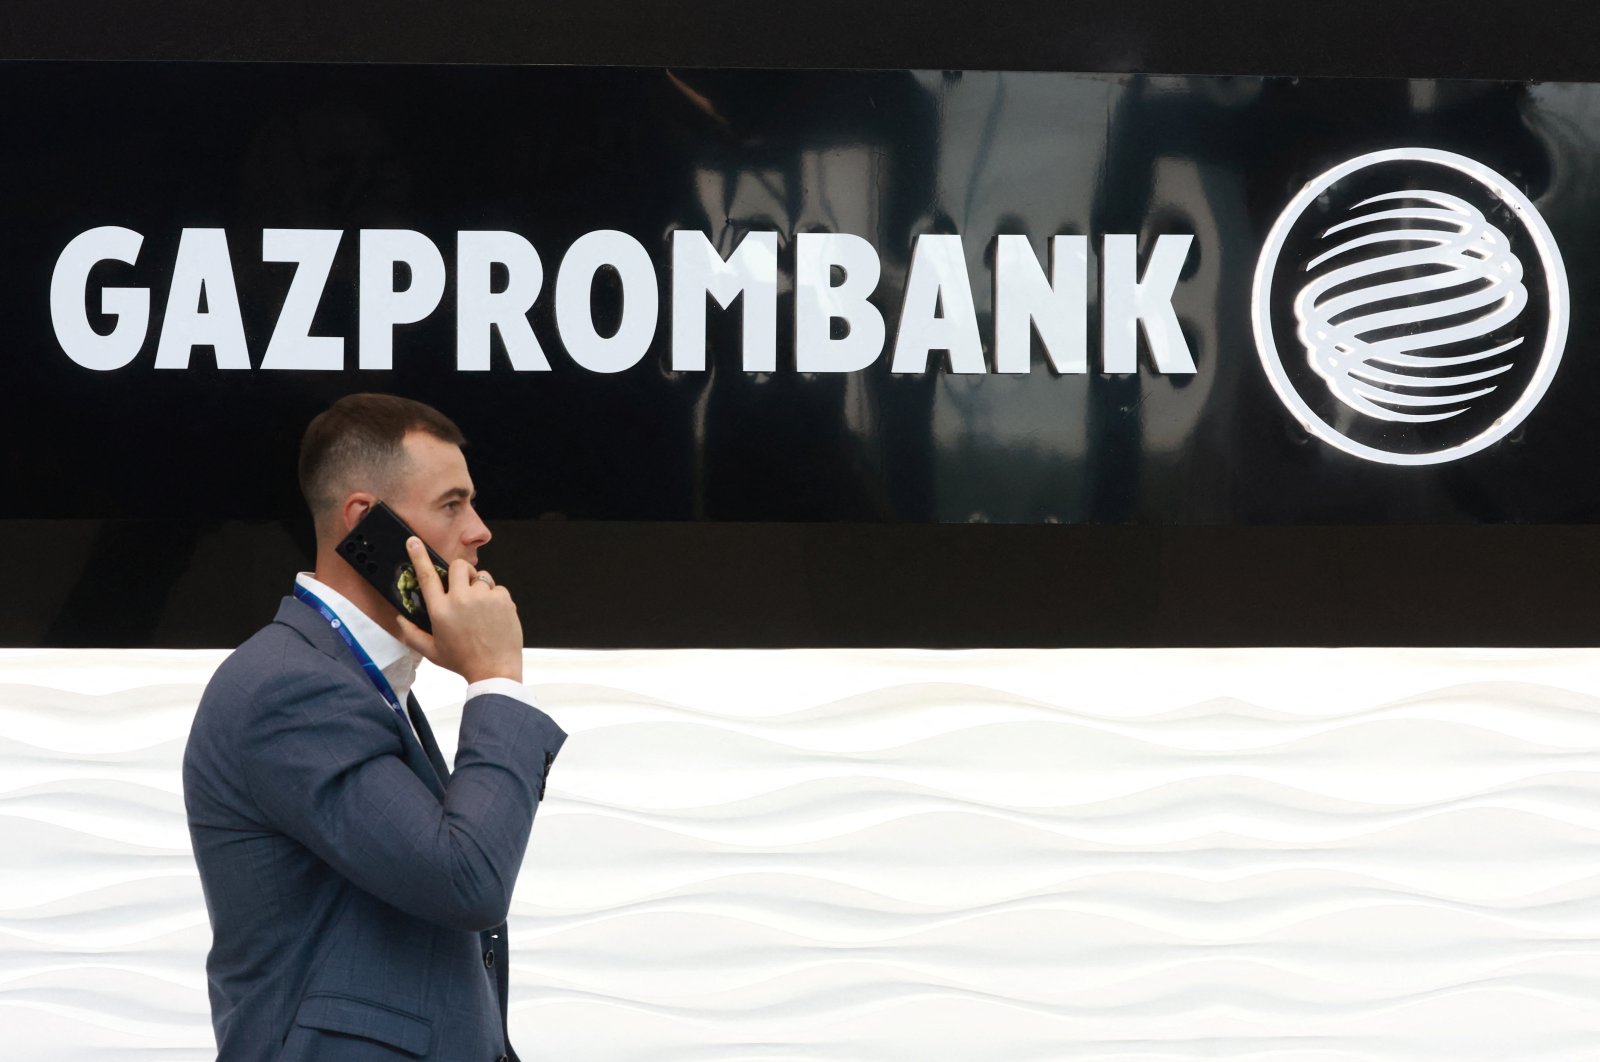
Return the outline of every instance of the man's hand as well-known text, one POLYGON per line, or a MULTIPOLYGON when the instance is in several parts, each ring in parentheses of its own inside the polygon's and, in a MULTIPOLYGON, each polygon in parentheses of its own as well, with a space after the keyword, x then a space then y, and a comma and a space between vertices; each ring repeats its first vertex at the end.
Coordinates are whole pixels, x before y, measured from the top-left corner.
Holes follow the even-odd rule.
POLYGON ((470 683, 496 676, 522 681, 522 629, 515 604, 506 588, 494 585, 487 573, 479 573, 464 559, 456 559, 450 566, 448 592, 444 589, 423 544, 414 536, 406 544, 433 629, 431 636, 401 615, 399 619, 402 641, 434 663, 464 677, 470 683))

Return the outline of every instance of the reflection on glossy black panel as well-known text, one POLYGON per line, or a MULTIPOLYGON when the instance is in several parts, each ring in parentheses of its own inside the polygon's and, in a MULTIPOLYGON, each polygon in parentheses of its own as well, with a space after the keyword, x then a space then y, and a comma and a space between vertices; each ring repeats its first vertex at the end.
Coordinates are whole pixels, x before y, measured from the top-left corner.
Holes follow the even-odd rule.
MULTIPOLYGON (((339 394, 391 390, 432 402, 460 421, 500 557, 533 603, 529 643, 553 645, 925 645, 1585 642, 1589 534, 1600 492, 1584 461, 1600 445, 1594 344, 1600 199, 1593 195, 1600 85, 1107 75, 588 68, 13 64, 0 67, 10 166, 0 168, 0 315, 7 339, 0 440, 7 454, 0 534, 22 566, 0 635, 14 645, 229 645, 257 625, 309 551, 292 465, 300 430, 339 394), (1308 434, 1268 386, 1251 332, 1251 279, 1264 238, 1304 182, 1360 153, 1412 144, 1472 156, 1536 203, 1560 245, 1572 289, 1570 354, 1529 419, 1477 455, 1421 469, 1361 461, 1308 434), (617 373, 583 368, 554 310, 562 259, 580 236, 608 228, 639 240, 661 289, 654 339, 638 364, 617 373), (1087 372, 1054 365, 1035 337, 1029 374, 996 374, 992 273, 1001 236, 1022 235, 1042 262, 1052 236, 1085 239, 1087 372), (795 345, 797 242, 811 233, 849 233, 870 242, 881 274, 870 303, 887 327, 882 353, 860 372, 803 372, 795 345), (751 372, 742 361, 748 297, 708 312, 704 368, 674 364, 671 240, 698 231, 725 257, 753 234, 776 234, 776 366, 751 372), (540 253, 544 283, 528 319, 550 370, 516 369, 502 331, 483 370, 458 365, 459 233, 517 232, 540 253), (1142 337, 1135 372, 1107 372, 1102 333, 1109 237, 1123 234, 1147 267, 1164 237, 1193 237, 1170 302, 1196 371, 1167 371, 1142 337), (101 292, 149 289, 149 326, 126 367, 95 371, 66 355, 52 325, 52 273, 65 246, 98 225, 140 232, 138 262, 95 265, 77 309, 100 334, 129 324, 100 305, 101 292), (923 371, 891 371, 915 253, 920 239, 959 239, 988 373, 958 373, 958 355, 934 348, 923 371), (362 368, 359 232, 414 229, 439 248, 446 275, 437 309, 394 330, 392 366, 362 368), (181 232, 224 230, 249 367, 223 368, 220 347, 161 349, 181 232), (342 337, 341 372, 263 367, 300 269, 263 248, 273 230, 336 232, 330 275, 316 281, 310 337, 342 337)), ((633 294, 603 269, 586 302, 601 340, 625 321, 633 294)))
MULTIPOLYGON (((1308 434, 1267 386, 1250 321, 1251 281, 1264 238, 1296 189, 1334 163, 1396 143, 1469 154, 1537 203, 1560 243, 1572 284, 1572 349, 1591 343, 1600 203, 1556 172, 1593 166, 1600 143, 1582 116, 1600 97, 1600 86, 1041 74, 411 67, 230 67, 139 65, 0 67, 7 98, 34 101, 11 117, 8 145, 20 164, 0 177, 8 240, 0 286, 12 355, 0 420, 14 462, 0 517, 290 520, 298 508, 291 461, 300 426, 339 393, 371 388, 422 397, 456 417, 467 431, 487 510, 501 517, 654 520, 1164 523, 1574 522, 1594 519, 1600 494, 1571 476, 1567 456, 1600 445, 1588 409, 1600 383, 1590 359, 1567 358, 1549 395, 1505 438, 1461 461, 1400 469, 1352 457, 1308 434), (1024 236, 1042 271, 1052 237, 1081 240, 1084 347, 1035 336, 1028 372, 999 372, 996 247, 1001 236, 1024 236), (745 361, 748 291, 723 308, 708 297, 703 354, 676 349, 673 239, 699 233, 720 258, 765 233, 777 252, 771 367, 745 361), (878 277, 869 305, 832 311, 834 340, 882 320, 883 340, 857 371, 816 371, 800 346, 799 242, 818 232, 862 240, 878 277), (497 323, 474 350, 458 340, 466 232, 512 232, 538 253, 543 279, 515 354, 497 323), (370 336, 361 331, 362 240, 398 230, 438 249, 440 298, 370 336), (1111 296, 1170 253, 1172 342, 1152 347, 1150 310, 1123 366, 1111 346, 1111 296), (564 257, 582 237, 622 232, 650 262, 629 282, 607 266, 580 284, 573 321, 557 313, 564 257), (971 306, 952 310, 950 287, 918 312, 912 292, 916 256, 940 245, 967 274, 971 306), (579 347, 584 328, 602 345, 652 298, 659 309, 637 361, 608 372, 579 347), (982 349, 899 350, 905 337, 964 311, 982 349), (198 246, 208 228, 226 233, 210 289, 173 276, 185 238, 198 246), (75 283, 64 249, 105 225, 137 232, 121 263, 101 248, 75 283), (217 276, 235 284, 243 337, 236 346, 182 331, 234 298, 217 276), (75 315, 98 334, 132 336, 124 355, 63 330, 75 315), (325 279, 297 241, 326 232, 325 279), (117 300, 149 300, 145 329, 117 300), (1117 239, 1137 257, 1113 264, 1117 239)), ((506 265, 484 271, 485 300, 511 282, 506 265)), ((382 284, 424 286, 403 263, 382 284)), ((1554 302, 1535 289, 1528 316, 1553 313, 1554 302)), ((1505 393, 1527 386, 1527 371, 1503 378, 1505 393)))

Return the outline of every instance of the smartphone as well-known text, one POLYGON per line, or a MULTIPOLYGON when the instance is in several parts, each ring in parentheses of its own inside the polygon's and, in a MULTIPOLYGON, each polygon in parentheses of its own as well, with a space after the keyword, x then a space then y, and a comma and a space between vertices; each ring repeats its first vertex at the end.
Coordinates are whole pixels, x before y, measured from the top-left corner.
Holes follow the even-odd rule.
MULTIPOLYGON (((415 534, 387 505, 379 501, 336 547, 337 552, 390 602, 398 613, 431 634, 431 625, 413 565, 405 546, 407 539, 415 534)), ((448 585, 448 566, 438 554, 423 543, 444 587, 448 585)))

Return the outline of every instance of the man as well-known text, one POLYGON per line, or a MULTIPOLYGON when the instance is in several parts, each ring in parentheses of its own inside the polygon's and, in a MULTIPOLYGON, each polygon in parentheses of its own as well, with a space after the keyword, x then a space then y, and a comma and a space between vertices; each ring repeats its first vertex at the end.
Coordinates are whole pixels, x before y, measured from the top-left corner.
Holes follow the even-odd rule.
POLYGON ((316 527, 316 571, 301 574, 273 620, 222 663, 202 697, 185 752, 183 776, 189 823, 214 937, 206 968, 220 1062, 354 1062, 417 1058, 475 1062, 515 1059, 504 1030, 508 971, 505 919, 547 770, 566 736, 522 687, 522 631, 513 600, 477 562, 491 534, 478 516, 457 426, 429 406, 392 396, 352 394, 313 420, 302 441, 299 478, 316 527), (336 552, 336 544, 381 499, 449 563, 447 592, 416 538, 407 543, 434 631, 429 635, 407 621, 336 552), (454 772, 446 767, 426 719, 409 692, 421 656, 468 679, 454 772))

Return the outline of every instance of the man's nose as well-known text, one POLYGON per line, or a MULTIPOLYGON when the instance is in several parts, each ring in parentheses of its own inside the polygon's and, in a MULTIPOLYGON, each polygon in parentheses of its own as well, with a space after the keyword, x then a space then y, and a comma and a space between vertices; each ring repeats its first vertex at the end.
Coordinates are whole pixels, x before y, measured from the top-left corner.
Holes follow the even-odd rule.
POLYGON ((472 524, 463 536, 463 543, 475 549, 485 545, 492 539, 492 533, 474 507, 472 513, 472 524))

